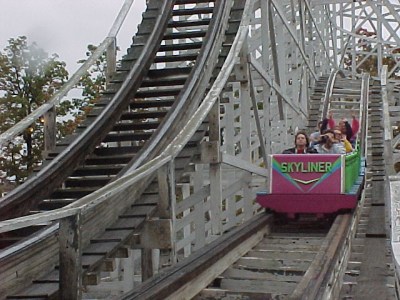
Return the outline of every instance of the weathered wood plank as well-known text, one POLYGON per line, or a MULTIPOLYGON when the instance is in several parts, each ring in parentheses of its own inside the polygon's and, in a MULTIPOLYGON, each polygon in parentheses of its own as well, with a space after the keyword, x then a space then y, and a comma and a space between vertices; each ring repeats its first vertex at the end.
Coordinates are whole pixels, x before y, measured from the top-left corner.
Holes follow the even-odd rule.
POLYGON ((284 275, 273 272, 274 273, 268 272, 259 272, 250 270, 240 269, 235 268, 231 267, 225 271, 222 275, 223 278, 236 279, 263 280, 274 281, 295 282, 299 282, 303 276, 294 274, 288 275, 284 275))
POLYGON ((234 265, 234 267, 239 268, 242 266, 244 266, 249 269, 262 270, 282 270, 294 272, 305 272, 310 264, 310 261, 285 260, 262 259, 258 259, 242 257, 234 265))
POLYGON ((366 244, 359 276, 357 280, 357 284, 354 288, 354 294, 353 299, 357 300, 374 299, 390 299, 387 294, 388 293, 387 284, 387 278, 389 270, 387 263, 386 250, 386 243, 384 238, 368 238, 368 242, 366 244))
POLYGON ((59 261, 60 259, 60 299, 67 299, 76 300, 81 299, 82 287, 82 274, 81 270, 82 254, 81 233, 80 229, 81 223, 81 215, 79 214, 60 220, 59 238, 60 246, 59 261))
POLYGON ((261 251, 252 250, 247 253, 245 257, 265 258, 272 259, 287 259, 308 260, 312 260, 317 252, 307 251, 300 251, 302 252, 294 251, 278 251, 278 252, 270 250, 271 251, 265 250, 266 251, 261 250, 261 251))
POLYGON ((292 251, 301 251, 305 250, 310 251, 318 251, 320 247, 320 245, 313 245, 295 244, 291 245, 283 244, 260 243, 255 249, 260 249, 276 250, 280 250, 284 251, 289 249, 292 251))
POLYGON ((267 281, 265 280, 246 280, 226 279, 221 280, 221 289, 227 289, 234 292, 237 291, 237 292, 258 293, 270 293, 283 294, 287 294, 291 293, 296 286, 296 283, 292 282, 267 281))

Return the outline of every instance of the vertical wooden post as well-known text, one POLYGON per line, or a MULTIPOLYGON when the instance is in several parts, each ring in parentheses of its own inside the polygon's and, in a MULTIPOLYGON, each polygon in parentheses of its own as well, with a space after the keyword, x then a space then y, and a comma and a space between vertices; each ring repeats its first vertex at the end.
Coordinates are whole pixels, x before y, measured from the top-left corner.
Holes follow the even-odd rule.
POLYGON ((160 249, 160 266, 172 265, 177 262, 175 247, 175 225, 176 215, 175 211, 176 203, 176 193, 175 186, 176 188, 175 173, 175 164, 173 159, 163 167, 159 169, 158 173, 159 193, 160 197, 159 206, 159 215, 160 219, 170 219, 172 223, 171 244, 172 246, 170 250, 160 249))
POLYGON ((60 291, 59 297, 63 300, 79 300, 82 296, 82 277, 81 256, 82 252, 81 243, 81 213, 60 220, 59 237, 59 243, 60 249, 59 253, 60 269, 60 291))
POLYGON ((115 72, 116 68, 116 58, 117 50, 116 41, 116 37, 112 38, 112 41, 108 47, 106 53, 107 66, 106 73, 106 84, 108 85, 110 82, 111 77, 114 72, 115 72))
MULTIPOLYGON (((175 249, 175 209, 176 203, 175 180, 175 168, 174 161, 171 161, 158 170, 159 195, 160 199, 158 203, 158 215, 160 219, 170 220, 169 227, 172 231, 169 238, 166 236, 160 237, 160 239, 164 239, 168 238, 168 246, 160 246, 160 259, 159 266, 161 267, 175 264, 177 260, 175 249)), ((142 276, 143 280, 152 276, 155 263, 153 260, 152 250, 155 249, 157 243, 150 241, 145 241, 144 244, 142 251, 142 276)), ((149 230, 154 234, 154 230, 150 229, 149 230)), ((145 240, 146 237, 142 238, 145 240)), ((161 232, 166 233, 161 230, 161 232)))
MULTIPOLYGON (((268 13, 269 27, 269 33, 272 59, 273 63, 274 78, 278 85, 281 86, 281 75, 279 71, 280 62, 279 61, 279 54, 276 45, 277 45, 276 38, 277 36, 279 40, 279 44, 283 42, 282 36, 278 36, 281 30, 275 31, 275 28, 273 12, 273 5, 272 1, 269 1, 268 13)), ((284 120, 284 114, 283 101, 282 97, 278 94, 277 96, 278 100, 278 104, 279 118, 280 120, 284 120)))
MULTIPOLYGON (((232 94, 234 93, 229 93, 228 101, 224 101, 224 109, 225 113, 224 115, 225 125, 222 130, 224 134, 223 135, 223 151, 233 156, 235 155, 235 126, 229 126, 235 123, 235 104, 237 104, 237 98, 232 94)), ((225 199, 225 204, 227 220, 226 224, 229 228, 233 227, 236 223, 236 195, 234 195, 225 199)), ((228 182, 234 182, 236 179, 236 174, 237 170, 235 168, 231 168, 225 172, 224 177, 228 182)))
POLYGON ((47 155, 47 153, 55 149, 56 143, 56 110, 54 105, 52 108, 45 113, 43 117, 44 121, 44 155, 47 155))
POLYGON ((218 99, 215 103, 209 114, 209 137, 208 158, 210 162, 210 187, 211 209, 210 213, 211 215, 212 233, 215 235, 221 234, 223 230, 222 225, 222 180, 221 173, 222 173, 220 161, 220 104, 218 99))
POLYGON ((175 183, 175 166, 174 161, 171 161, 165 165, 158 170, 158 175, 159 193, 160 199, 158 208, 159 210, 159 217, 163 219, 174 219, 175 217, 174 203, 176 198, 175 183))
MULTIPOLYGON (((181 188, 182 190, 182 197, 183 201, 190 196, 190 185, 188 184, 183 184, 181 188)), ((190 236, 191 232, 191 223, 190 223, 184 227, 183 232, 183 239, 184 239, 190 236)), ((184 247, 184 257, 188 257, 191 253, 191 247, 190 243, 184 247)), ((183 216, 184 218, 190 215, 190 209, 188 209, 183 212, 183 216)))
MULTIPOLYGON (((251 110, 251 91, 252 87, 250 86, 248 65, 247 58, 247 47, 244 47, 240 55, 240 67, 237 72, 241 79, 240 86, 240 105, 241 137, 240 141, 241 147, 241 158, 249 162, 252 162, 252 157, 251 128, 252 119, 251 110)), ((251 190, 249 187, 249 179, 251 182, 251 174, 248 173, 245 180, 242 185, 243 197, 244 220, 249 220, 253 215, 253 202, 251 190)), ((255 106, 253 111, 257 110, 257 106, 255 106)))
POLYGON ((144 247, 141 252, 141 260, 142 278, 142 282, 152 277, 153 275, 153 261, 152 250, 153 249, 144 247))
MULTIPOLYGON (((265 1, 261 1, 261 13, 263 16, 267 16, 267 18, 261 18, 261 31, 262 55, 262 65, 265 70, 269 70, 270 66, 270 54, 268 50, 270 47, 270 41, 268 37, 269 33, 269 22, 268 18, 270 17, 269 12, 269 4, 265 1)), ((264 119, 263 126, 266 146, 265 144, 266 153, 267 157, 271 152, 272 145, 271 140, 271 130, 270 119, 271 121, 270 106, 271 88, 264 79, 262 82, 263 88, 262 96, 263 100, 263 113, 264 119)), ((265 165, 266 169, 269 165, 265 165)))
MULTIPOLYGON (((205 210, 204 199, 196 204, 195 204, 193 212, 195 216, 194 218, 195 232, 195 238, 193 250, 195 251, 201 248, 205 245, 206 230, 205 225, 205 215, 204 217, 205 210)), ((194 191, 195 193, 200 190, 203 186, 204 182, 203 169, 204 171, 203 164, 195 164, 195 172, 193 182, 194 180, 194 191)))

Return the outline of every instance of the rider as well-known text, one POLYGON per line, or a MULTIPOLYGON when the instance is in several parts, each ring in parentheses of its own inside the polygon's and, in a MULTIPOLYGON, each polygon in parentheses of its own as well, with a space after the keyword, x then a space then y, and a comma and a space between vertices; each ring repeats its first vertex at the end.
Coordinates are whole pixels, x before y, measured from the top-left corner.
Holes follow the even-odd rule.
POLYGON ((335 135, 333 131, 329 129, 324 131, 320 138, 320 142, 316 145, 315 144, 314 148, 318 153, 323 154, 345 154, 345 149, 343 145, 339 140, 335 139, 335 135))
POLYGON ((309 139, 307 135, 304 131, 298 131, 295 136, 295 147, 287 149, 282 152, 284 154, 300 154, 313 153, 317 153, 317 151, 309 146, 309 139))

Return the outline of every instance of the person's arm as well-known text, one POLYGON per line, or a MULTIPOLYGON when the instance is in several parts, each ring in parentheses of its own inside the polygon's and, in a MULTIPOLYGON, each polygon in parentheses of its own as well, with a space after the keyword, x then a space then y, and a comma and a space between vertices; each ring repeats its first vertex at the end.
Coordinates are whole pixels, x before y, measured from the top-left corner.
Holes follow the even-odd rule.
POLYGON ((352 132, 353 136, 352 137, 356 136, 359 130, 359 120, 357 120, 355 115, 353 113, 352 118, 352 125, 351 123, 352 132))
POLYGON ((353 151, 353 148, 350 142, 345 138, 344 140, 343 138, 344 149, 345 147, 345 152, 348 153, 353 151))
POLYGON ((329 112, 328 117, 328 125, 330 129, 334 129, 335 127, 335 122, 333 118, 333 113, 331 112, 329 112))

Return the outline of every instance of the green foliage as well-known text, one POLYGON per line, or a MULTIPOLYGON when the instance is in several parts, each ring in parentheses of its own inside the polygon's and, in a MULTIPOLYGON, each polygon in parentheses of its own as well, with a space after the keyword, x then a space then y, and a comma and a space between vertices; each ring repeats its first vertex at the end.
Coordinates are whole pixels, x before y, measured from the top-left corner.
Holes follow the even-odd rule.
MULTIPOLYGON (((26 37, 22 36, 15 39, 13 38, 8 41, 9 43, 0 54, 0 132, 4 132, 51 98, 55 91, 57 91, 68 78, 68 73, 65 67, 65 63, 58 60, 58 56, 54 54, 50 56, 42 49, 38 47, 35 43, 28 45, 26 37)), ((18 183, 24 179, 41 160, 40 156, 43 143, 42 134, 43 128, 38 120, 28 128, 23 135, 23 139, 18 139, 14 141, 12 146, 1 149, 0 168, 9 177, 15 176, 15 181, 18 183)))
MULTIPOLYGON (((10 39, 8 44, 0 54, 0 133, 6 131, 47 101, 57 92, 68 79, 68 74, 65 63, 58 60, 56 53, 50 56, 34 43, 28 45, 26 37, 22 36, 15 39, 10 39)), ((43 148, 43 125, 38 119, 25 131, 22 137, 18 137, 6 147, 0 148, 0 183, 11 182, 17 184, 23 182, 35 167, 42 163, 41 152, 43 148)), ((82 92, 82 97, 64 100, 57 106, 57 137, 60 138, 73 132, 76 127, 84 118, 104 89, 105 85, 105 71, 106 59, 104 54, 89 70, 82 78, 77 86, 82 92)), ((90 56, 96 47, 89 44, 86 55, 90 56)), ((80 63, 85 62, 81 59, 80 63)))
MULTIPOLYGON (((59 127, 60 136, 64 136, 73 132, 78 125, 83 121, 85 117, 91 110, 96 102, 100 99, 101 93, 105 90, 106 78, 106 56, 105 53, 96 60, 96 61, 82 77, 77 86, 82 92, 82 97, 63 101, 58 109, 58 114, 64 115, 68 113, 72 118, 62 122, 63 126, 59 127)), ((88 45, 87 48, 86 56, 90 57, 97 47, 93 45, 88 45)), ((78 60, 78 63, 84 63, 86 59, 78 60)))

